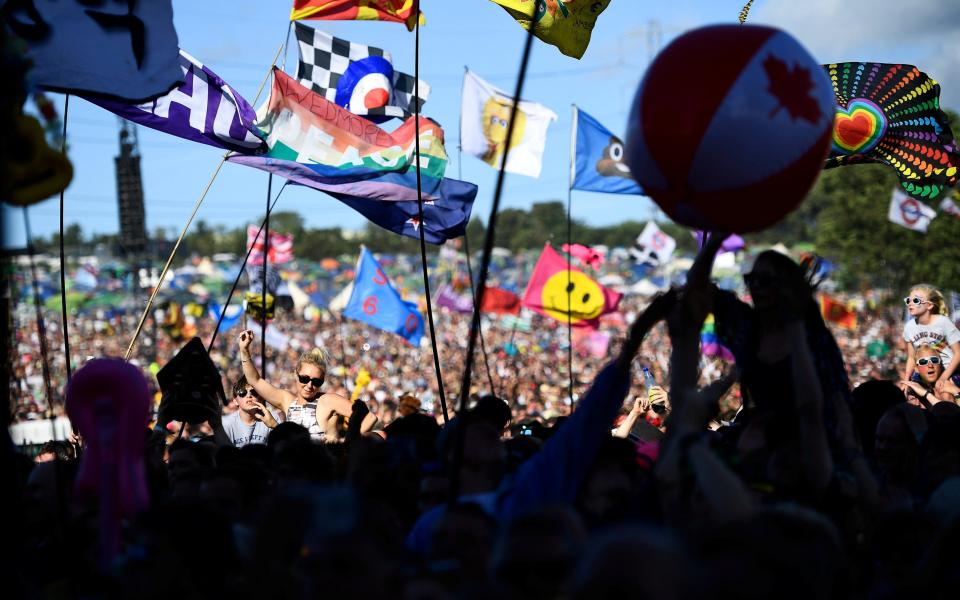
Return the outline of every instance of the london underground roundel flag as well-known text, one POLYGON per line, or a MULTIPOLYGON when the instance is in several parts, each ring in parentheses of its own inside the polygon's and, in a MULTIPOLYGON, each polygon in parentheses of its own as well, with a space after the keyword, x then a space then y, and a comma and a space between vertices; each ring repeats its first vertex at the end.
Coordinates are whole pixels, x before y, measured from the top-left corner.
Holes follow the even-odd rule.
POLYGON ((672 219, 682 224, 701 229, 744 232, 760 230, 780 220, 801 202, 822 168, 830 148, 835 103, 830 82, 820 66, 794 38, 779 29, 757 26, 721 25, 697 29, 678 38, 659 54, 639 86, 629 118, 625 159, 638 183, 672 219))

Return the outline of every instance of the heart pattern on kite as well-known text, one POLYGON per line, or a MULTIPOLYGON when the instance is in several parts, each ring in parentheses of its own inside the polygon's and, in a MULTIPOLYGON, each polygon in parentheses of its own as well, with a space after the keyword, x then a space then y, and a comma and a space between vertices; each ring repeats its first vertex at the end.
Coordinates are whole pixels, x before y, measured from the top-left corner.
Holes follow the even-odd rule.
POLYGON ((861 98, 857 98, 849 102, 846 107, 837 105, 833 130, 833 151, 839 154, 847 154, 866 153, 874 148, 886 131, 887 125, 887 120, 882 110, 871 101, 861 98))
POLYGON ((884 164, 896 169, 900 184, 906 193, 917 200, 932 200, 960 182, 960 153, 946 114, 941 110, 939 102, 940 85, 913 65, 857 62, 822 65, 835 93, 836 108, 831 152, 825 163, 825 168, 871 163, 884 164))

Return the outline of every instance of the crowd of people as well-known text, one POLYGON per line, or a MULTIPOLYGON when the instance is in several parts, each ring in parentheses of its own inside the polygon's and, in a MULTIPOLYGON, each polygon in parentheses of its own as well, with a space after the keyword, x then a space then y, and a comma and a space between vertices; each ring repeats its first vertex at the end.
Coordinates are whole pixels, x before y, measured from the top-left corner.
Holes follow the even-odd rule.
MULTIPOLYGON (((143 507, 121 510, 78 482, 106 455, 89 451, 85 437, 45 444, 35 458, 13 454, 10 486, 20 518, 11 526, 15 574, 8 586, 19 597, 315 597, 322 594, 414 598, 614 598, 717 598, 946 597, 954 588, 960 543, 960 391, 953 375, 960 334, 945 313, 941 293, 919 284, 904 299, 910 318, 904 323, 902 309, 862 314, 856 331, 827 327, 805 268, 775 251, 760 254, 744 278, 750 302, 708 281, 718 240, 714 238, 699 254, 682 285, 647 300, 627 297, 620 320, 603 323, 615 340, 602 357, 578 347, 573 363, 573 399, 569 395, 564 325, 534 316, 529 329, 486 318, 467 407, 458 405, 469 316, 435 311, 444 393, 436 384, 430 347, 412 348, 400 338, 323 312, 313 320, 281 310, 271 324, 286 342, 261 354, 262 331, 253 325, 220 333, 208 356, 224 378, 225 415, 203 422, 142 429, 146 443, 134 462, 146 488, 143 507), (701 337, 707 314, 714 314, 716 333, 735 360, 701 356, 701 337), (109 528, 110 516, 119 517, 119 532, 109 528)), ((106 323, 70 323, 78 370, 104 365, 90 356, 122 355, 133 321, 121 315, 106 323)), ((146 395, 160 396, 153 375, 183 344, 160 335, 141 337, 136 356, 146 395)), ((40 369, 27 325, 22 325, 16 367, 22 386, 35 381, 40 369)), ((213 325, 198 320, 198 336, 207 343, 213 325)), ((46 325, 54 349, 60 331, 52 317, 46 325)), ((82 402, 82 392, 69 390, 66 404, 82 402)), ((53 351, 53 377, 66 366, 53 351)), ((21 399, 19 416, 30 417, 21 399)))

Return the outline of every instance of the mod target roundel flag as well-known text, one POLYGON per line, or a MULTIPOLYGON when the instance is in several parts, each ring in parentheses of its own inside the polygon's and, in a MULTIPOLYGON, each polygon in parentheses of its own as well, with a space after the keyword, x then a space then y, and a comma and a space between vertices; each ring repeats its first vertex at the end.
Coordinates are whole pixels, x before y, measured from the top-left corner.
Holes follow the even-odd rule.
POLYGON ((390 62, 379 56, 370 56, 350 64, 336 84, 336 103, 350 111, 358 114, 387 106, 391 100, 394 71, 390 62))
POLYGON ((302 85, 355 114, 377 123, 383 122, 393 117, 405 119, 421 109, 429 95, 430 87, 426 82, 394 69, 390 53, 383 49, 338 38, 297 21, 294 25, 300 56, 296 79, 302 85))

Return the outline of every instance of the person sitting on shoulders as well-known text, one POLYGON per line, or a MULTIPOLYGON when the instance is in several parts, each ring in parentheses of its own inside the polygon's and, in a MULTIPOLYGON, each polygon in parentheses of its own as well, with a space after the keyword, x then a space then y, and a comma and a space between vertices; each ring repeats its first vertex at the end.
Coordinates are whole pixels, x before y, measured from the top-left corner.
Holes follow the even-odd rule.
POLYGON ((936 392, 941 392, 946 382, 953 378, 953 384, 960 384, 960 377, 953 377, 958 364, 952 359, 960 353, 960 331, 946 315, 946 304, 942 293, 930 285, 919 284, 912 287, 909 294, 904 300, 911 318, 906 323, 903 330, 903 338, 907 343, 907 358, 903 379, 917 381, 915 362, 919 348, 923 345, 928 345, 938 352, 943 370, 935 384, 936 392))
MULTIPOLYGON (((327 355, 319 348, 314 348, 300 356, 294 373, 297 379, 296 394, 274 386, 261 377, 251 358, 250 347, 254 337, 253 330, 246 330, 237 338, 244 376, 260 397, 283 413, 286 422, 296 422, 309 430, 312 440, 327 443, 339 442, 337 427, 337 416, 350 417, 353 413, 353 406, 350 400, 338 394, 321 392, 327 370, 327 355)), ((378 417, 368 412, 364 415, 358 433, 364 434, 372 430, 378 417)))

